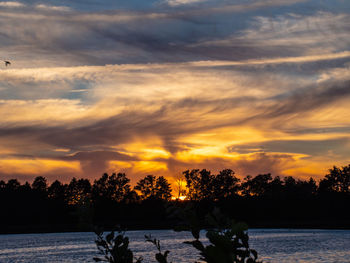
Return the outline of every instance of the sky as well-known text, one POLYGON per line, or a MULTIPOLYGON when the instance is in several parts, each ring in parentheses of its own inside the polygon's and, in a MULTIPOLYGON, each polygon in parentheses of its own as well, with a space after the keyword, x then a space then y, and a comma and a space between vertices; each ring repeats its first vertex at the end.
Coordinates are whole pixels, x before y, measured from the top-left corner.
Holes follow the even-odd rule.
POLYGON ((350 0, 110 0, 29 0, 25 1, 0 1, 0 60, 10 60, 11 66, 0 65, 0 180, 16 178, 22 181, 31 181, 38 175, 44 176, 51 182, 57 179, 67 183, 72 177, 96 179, 106 172, 125 172, 134 182, 149 174, 166 176, 170 181, 180 176, 183 170, 207 168, 214 173, 226 168, 234 170, 239 177, 268 173, 274 176, 293 176, 301 179, 322 178, 333 165, 342 166, 350 164, 350 0))

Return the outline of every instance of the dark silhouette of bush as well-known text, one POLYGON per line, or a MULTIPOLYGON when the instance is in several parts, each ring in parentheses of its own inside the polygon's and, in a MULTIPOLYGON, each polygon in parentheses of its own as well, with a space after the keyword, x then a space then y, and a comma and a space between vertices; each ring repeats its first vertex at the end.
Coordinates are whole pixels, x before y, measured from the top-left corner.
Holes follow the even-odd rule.
MULTIPOLYGON (((179 216, 183 222, 182 226, 177 228, 176 231, 186 230, 192 233, 194 240, 184 242, 191 245, 200 252, 201 262, 214 263, 259 263, 258 258, 258 253, 249 247, 249 238, 247 232, 248 226, 244 223, 237 223, 222 214, 217 207, 210 213, 205 216, 205 221, 202 222, 193 206, 191 204, 182 209, 173 206, 167 210, 172 212, 172 216, 179 216), (203 228, 203 222, 207 227, 206 236, 210 244, 205 246, 200 239, 200 233, 203 228)), ((95 261, 106 261, 112 263, 132 263, 134 258, 133 253, 128 247, 129 243, 129 239, 122 232, 116 238, 113 231, 104 238, 102 232, 95 232, 97 236, 96 244, 98 249, 105 258, 94 258, 95 261)), ((155 259, 160 263, 168 263, 168 257, 170 251, 161 252, 160 241, 150 235, 145 235, 146 242, 152 243, 158 251, 155 255, 155 259)), ((136 262, 141 262, 143 258, 138 258, 136 262)))
POLYGON ((171 251, 167 250, 163 253, 162 252, 160 244, 160 240, 158 240, 150 235, 145 235, 146 242, 150 242, 151 243, 155 246, 158 251, 159 252, 155 254, 155 259, 160 263, 168 263, 167 258, 167 257, 170 252, 171 251))
POLYGON ((95 234, 97 235, 97 239, 95 240, 98 250, 102 257, 95 257, 93 258, 95 262, 101 262, 101 261, 113 263, 141 263, 142 258, 135 258, 132 252, 129 247, 129 238, 125 236, 125 232, 119 229, 117 231, 118 234, 116 236, 114 230, 110 233, 104 238, 102 230, 95 230, 95 234))

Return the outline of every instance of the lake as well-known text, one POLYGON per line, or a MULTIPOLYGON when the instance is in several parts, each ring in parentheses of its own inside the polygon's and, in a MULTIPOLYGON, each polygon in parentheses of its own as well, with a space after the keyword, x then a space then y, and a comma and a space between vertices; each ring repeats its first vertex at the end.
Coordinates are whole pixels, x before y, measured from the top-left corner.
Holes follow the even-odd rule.
MULTIPOLYGON (((250 243, 251 247, 257 250, 260 258, 267 262, 335 262, 339 263, 344 262, 350 262, 350 230, 306 230, 284 229, 249 229, 250 243)), ((98 255, 95 243, 95 234, 91 233, 51 233, 47 234, 24 234, 0 235, 0 263, 6 263, 29 262, 33 263, 54 262, 94 262, 92 258, 98 255)), ((198 257, 196 251, 189 245, 183 244, 184 241, 191 240, 191 235, 186 232, 182 232, 178 233, 170 230, 147 230, 143 231, 128 231, 127 235, 130 239, 132 248, 136 255, 142 255, 145 263, 151 262, 155 262, 154 258, 155 250, 153 245, 144 241, 144 234, 149 234, 161 240, 162 249, 171 251, 169 256, 171 261, 174 263, 194 262, 198 257)))

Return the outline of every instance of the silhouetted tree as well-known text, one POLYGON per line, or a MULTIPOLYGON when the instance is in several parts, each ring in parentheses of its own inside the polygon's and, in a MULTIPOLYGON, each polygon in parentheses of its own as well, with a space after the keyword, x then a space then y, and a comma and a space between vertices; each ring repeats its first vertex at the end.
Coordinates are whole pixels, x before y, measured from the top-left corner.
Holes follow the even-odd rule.
POLYGON ((32 190, 31 185, 27 182, 24 183, 24 184, 20 186, 20 191, 29 192, 32 190))
POLYGON ((152 175, 147 175, 146 177, 138 181, 136 187, 135 185, 134 189, 140 192, 140 195, 142 199, 148 199, 156 196, 156 177, 152 175))
POLYGON ((21 184, 19 183, 17 179, 10 179, 9 181, 8 179, 7 185, 6 183, 5 189, 12 191, 18 190, 19 189, 21 184))
POLYGON ((285 177, 283 181, 284 181, 284 194, 288 195, 286 196, 293 197, 291 196, 296 195, 297 186, 297 182, 292 176, 288 176, 286 177, 285 177))
POLYGON ((182 177, 182 175, 176 177, 175 186, 175 191, 177 196, 175 197, 180 198, 181 196, 185 196, 186 194, 185 181, 182 177))
POLYGON ((307 181, 301 180, 297 180, 296 183, 294 193, 301 197, 309 197, 315 194, 317 190, 317 188, 316 181, 312 178, 311 178, 307 181))
POLYGON ((265 193, 271 197, 277 197, 281 195, 284 187, 283 182, 279 176, 275 176, 272 181, 268 184, 268 188, 266 189, 265 193))
POLYGON ((143 200, 148 199, 158 199, 169 200, 171 197, 171 189, 170 185, 166 179, 162 176, 161 176, 157 178, 155 176, 151 175, 147 175, 146 177, 138 181, 137 184, 134 189, 140 192, 140 195, 143 200))
POLYGON ((125 173, 120 173, 116 174, 114 173, 110 176, 106 173, 99 179, 94 181, 93 185, 92 190, 93 199, 102 198, 111 200, 119 202, 124 200, 126 196, 130 195, 131 188, 129 184, 130 179, 126 177, 125 173))
POLYGON ((1 180, 0 181, 0 190, 5 189, 6 185, 5 181, 1 180))
POLYGON ((47 182, 46 178, 43 177, 43 176, 39 176, 35 178, 32 184, 32 189, 35 191, 42 192, 46 192, 47 188, 47 182))
MULTIPOLYGON (((6 181, 0 180, 0 205, 2 212, 0 219, 0 231, 5 232, 9 229, 15 229, 25 224, 31 226, 43 224, 41 231, 51 231, 55 225, 71 230, 78 226, 82 226, 81 230, 86 229, 92 222, 111 227, 116 222, 130 223, 130 227, 142 227, 167 226, 167 220, 163 200, 168 201, 171 197, 171 188, 169 182, 163 177, 147 176, 139 181, 135 187, 135 191, 131 190, 130 181, 123 173, 109 175, 105 173, 93 183, 93 187, 87 179, 73 179, 66 185, 56 180, 48 188, 46 180, 43 176, 36 177, 32 184, 27 183, 21 184, 16 178, 6 181), (151 200, 144 202, 134 202, 141 199, 151 200)), ((341 168, 333 167, 325 177, 317 184, 314 179, 302 180, 289 176, 282 179, 278 176, 273 178, 270 174, 260 174, 254 177, 248 176, 240 184, 233 171, 229 169, 222 170, 216 175, 207 170, 188 170, 183 173, 188 190, 187 197, 198 207, 198 211, 203 215, 214 205, 219 206, 233 216, 237 217, 234 207, 242 211, 238 216, 252 224, 258 224, 272 219, 276 222, 296 223, 301 225, 305 222, 320 222, 320 227, 349 227, 350 214, 346 207, 350 200, 350 165, 341 168)), ((181 206, 187 203, 176 202, 175 206, 181 206)), ((176 189, 176 194, 180 195, 181 189, 176 189)), ((56 230, 61 231, 61 227, 56 230)))
POLYGON ((90 195, 91 191, 91 185, 89 180, 87 179, 81 179, 77 180, 76 178, 73 178, 67 187, 66 192, 67 190, 66 195, 68 203, 69 204, 79 204, 86 202, 90 195))
POLYGON ((52 199, 64 201, 65 199, 65 191, 66 187, 60 181, 56 180, 48 187, 48 197, 52 199))
POLYGON ((171 198, 171 187, 166 178, 162 176, 161 176, 157 178, 156 183, 156 198, 159 199, 166 200, 170 200, 171 198))
POLYGON ((208 199, 212 198, 212 185, 214 176, 210 172, 205 169, 200 170, 198 169, 194 169, 192 170, 187 170, 183 172, 184 175, 186 180, 187 194, 188 199, 193 200, 197 200, 208 199))
POLYGON ((329 174, 326 175, 325 178, 320 181, 319 187, 321 192, 331 191, 345 193, 349 193, 350 191, 350 165, 339 168, 335 166, 333 168, 329 170, 329 174))
POLYGON ((263 196, 268 188, 269 184, 272 180, 272 178, 271 174, 261 174, 254 177, 249 176, 249 175, 244 178, 244 182, 241 184, 242 194, 248 196, 252 196, 250 195, 257 196, 263 196))
POLYGON ((213 195, 214 199, 222 199, 230 197, 236 195, 239 189, 239 184, 238 184, 240 180, 234 176, 235 172, 230 169, 227 169, 220 171, 219 174, 212 178, 213 182, 212 180, 211 186, 213 189, 213 195))

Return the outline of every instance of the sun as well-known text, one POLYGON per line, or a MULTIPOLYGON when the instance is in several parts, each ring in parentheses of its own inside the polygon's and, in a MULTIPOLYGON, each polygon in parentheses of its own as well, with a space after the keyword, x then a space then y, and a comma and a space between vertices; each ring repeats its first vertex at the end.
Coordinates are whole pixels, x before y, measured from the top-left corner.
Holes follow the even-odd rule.
POLYGON ((183 196, 175 197, 174 196, 170 199, 173 200, 182 201, 186 200, 187 196, 183 196))

